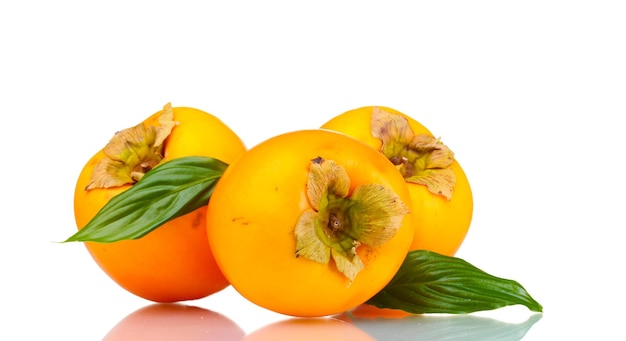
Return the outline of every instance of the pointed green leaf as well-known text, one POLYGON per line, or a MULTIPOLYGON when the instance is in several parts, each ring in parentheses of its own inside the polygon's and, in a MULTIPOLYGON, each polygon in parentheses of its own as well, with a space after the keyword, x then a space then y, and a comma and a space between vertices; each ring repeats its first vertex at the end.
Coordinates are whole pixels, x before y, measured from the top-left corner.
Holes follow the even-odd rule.
POLYGON ((446 256, 423 250, 416 250, 409 253, 400 269, 387 286, 366 303, 381 308, 398 309, 417 314, 428 313, 440 313, 461 314, 494 309, 506 306, 520 304, 525 306, 532 311, 541 312, 543 307, 530 296, 528 292, 516 281, 495 277, 481 270, 459 258, 446 256))
POLYGON ((221 161, 213 158, 192 156, 174 159, 158 166, 151 170, 138 182, 127 190, 112 198, 92 219, 87 225, 64 242, 78 241, 113 242, 123 240, 140 238, 168 221, 207 205, 215 185, 228 165, 221 161))

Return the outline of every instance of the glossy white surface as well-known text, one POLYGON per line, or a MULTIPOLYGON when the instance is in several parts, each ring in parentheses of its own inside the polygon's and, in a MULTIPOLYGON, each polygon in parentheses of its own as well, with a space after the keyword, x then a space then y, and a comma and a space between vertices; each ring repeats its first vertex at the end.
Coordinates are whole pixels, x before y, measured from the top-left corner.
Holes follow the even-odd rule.
MULTIPOLYGON (((262 328, 295 328, 297 333, 333 340, 347 334, 349 339, 416 340, 492 339, 496 340, 623 339, 623 248, 625 172, 623 118, 626 108, 626 10, 620 1, 502 1, 406 2, 320 1, 305 6, 286 1, 230 2, 158 2, 139 4, 117 1, 98 4, 62 1, 0 2, 0 89, 2 108, 2 237, 0 259, 3 318, 0 339, 29 340, 41 339, 100 340, 123 329, 126 317, 151 304, 122 290, 100 271, 81 244, 58 244, 75 231, 72 204, 74 182, 87 159, 118 130, 135 124, 170 101, 176 106, 193 106, 218 116, 242 136, 248 147, 284 131, 317 127, 336 114, 365 105, 385 105, 407 113, 427 126, 455 151, 473 186, 475 205, 473 224, 458 256, 495 275, 520 281, 546 310, 538 316, 519 306, 467 316, 394 320, 357 320, 354 325, 332 323, 316 326, 277 322, 287 319, 246 302, 231 288, 210 297, 185 303, 205 310, 173 314, 161 313, 158 318, 175 320, 175 326, 163 330, 164 320, 141 322, 142 331, 166 336, 173 331, 198 332, 206 339, 237 339, 262 328), (207 330, 224 334, 207 336, 207 330)), ((260 340, 265 336, 254 333, 246 339, 260 340)))

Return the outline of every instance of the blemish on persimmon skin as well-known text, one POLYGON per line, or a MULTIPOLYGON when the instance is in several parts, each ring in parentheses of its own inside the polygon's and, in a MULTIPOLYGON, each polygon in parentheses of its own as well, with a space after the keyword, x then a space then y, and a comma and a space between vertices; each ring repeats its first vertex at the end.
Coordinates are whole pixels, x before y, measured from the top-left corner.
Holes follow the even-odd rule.
POLYGON ((242 216, 243 217, 236 217, 231 219, 231 220, 233 223, 237 223, 241 225, 246 226, 250 224, 250 222, 244 219, 246 218, 242 216))
POLYGON ((205 228, 206 225, 205 220, 205 215, 204 211, 200 210, 196 210, 195 212, 196 212, 192 221, 191 225, 192 229, 203 228, 205 228))

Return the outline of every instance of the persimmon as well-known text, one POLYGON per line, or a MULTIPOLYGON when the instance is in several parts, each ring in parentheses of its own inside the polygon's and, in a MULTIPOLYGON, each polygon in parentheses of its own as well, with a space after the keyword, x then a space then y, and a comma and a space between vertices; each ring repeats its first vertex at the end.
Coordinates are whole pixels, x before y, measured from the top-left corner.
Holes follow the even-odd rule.
POLYGON ((268 139, 252 148, 227 168, 215 188, 208 206, 207 217, 208 236, 216 261, 233 287, 248 300, 260 306, 286 315, 311 317, 335 314, 362 304, 382 289, 393 277, 407 255, 413 236, 410 195, 404 179, 382 154, 363 143, 344 134, 318 129, 288 132, 268 139))
MULTIPOLYGON (((96 153, 83 167, 76 184, 74 198, 74 211, 77 228, 81 229, 115 196, 127 190, 153 168, 167 161, 187 156, 206 156, 228 163, 233 162, 247 150, 239 136, 217 117, 198 109, 186 107, 173 107, 169 104, 136 126, 118 132, 104 148, 96 153)), ((86 247, 93 258, 106 274, 122 287, 133 294, 155 302, 173 302, 201 298, 226 288, 228 283, 214 260, 206 234, 206 207, 202 207, 168 222, 141 238, 108 243, 94 242, 85 242, 86 247)))
POLYGON ((384 154, 397 168, 406 179, 412 198, 415 227, 415 235, 410 250, 424 249, 451 256, 456 253, 467 235, 471 222, 473 211, 473 200, 471 188, 467 177, 460 164, 454 157, 454 153, 436 137, 423 125, 413 118, 392 108, 380 106, 365 106, 339 114, 323 124, 321 128, 345 133, 363 142, 384 154))

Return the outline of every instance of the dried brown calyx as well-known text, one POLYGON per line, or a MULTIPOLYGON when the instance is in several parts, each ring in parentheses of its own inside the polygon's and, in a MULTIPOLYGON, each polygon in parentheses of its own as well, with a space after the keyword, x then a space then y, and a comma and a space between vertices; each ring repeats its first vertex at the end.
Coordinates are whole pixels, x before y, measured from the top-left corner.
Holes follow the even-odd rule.
POLYGON ((311 163, 307 185, 307 195, 311 208, 303 212, 299 218, 295 229, 296 243, 296 256, 326 264, 333 260, 336 268, 352 282, 364 266, 356 250, 362 245, 377 247, 383 245, 394 236, 401 225, 403 217, 409 212, 407 205, 390 189, 379 184, 365 184, 357 186, 349 197, 350 180, 345 169, 333 161, 316 158, 311 163))
POLYGON ((175 125, 173 110, 169 102, 164 107, 158 119, 159 126, 148 125, 141 123, 133 127, 125 129, 117 133, 103 149, 105 156, 95 167, 90 181, 85 190, 97 188, 107 188, 121 186, 127 184, 133 184, 140 180, 144 174, 159 164, 163 160, 164 142, 171 132, 175 125))
POLYGON ((431 193, 444 196, 447 200, 451 199, 456 181, 455 173, 450 167, 454 161, 454 153, 438 139, 426 134, 415 134, 411 128, 408 119, 402 115, 390 113, 375 106, 372 113, 371 129, 372 135, 382 141, 381 151, 396 167, 408 182, 425 185, 431 193))

